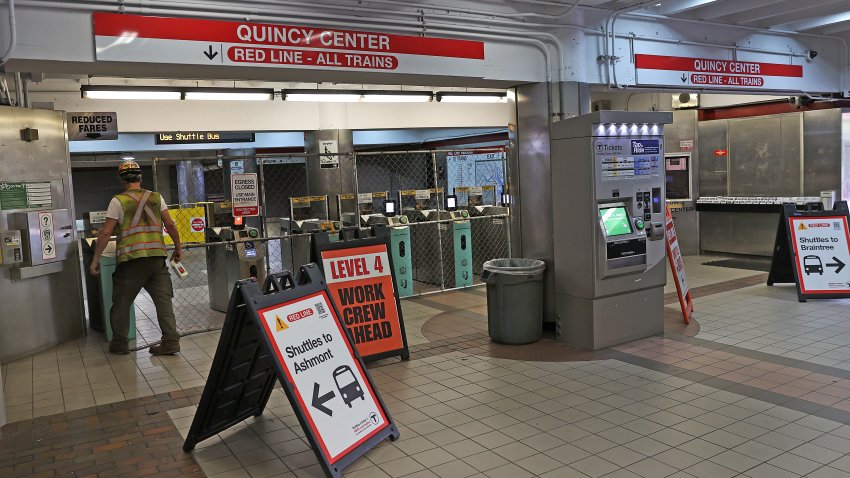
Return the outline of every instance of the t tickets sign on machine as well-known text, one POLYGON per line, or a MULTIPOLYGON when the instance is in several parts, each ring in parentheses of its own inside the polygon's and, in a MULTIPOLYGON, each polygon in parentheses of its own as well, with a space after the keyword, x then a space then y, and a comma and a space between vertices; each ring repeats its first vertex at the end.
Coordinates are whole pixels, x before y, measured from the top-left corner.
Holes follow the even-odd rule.
POLYGON ((806 217, 788 217, 796 259, 796 266, 800 283, 800 289, 803 294, 835 294, 850 293, 850 268, 845 267, 850 263, 850 235, 847 216, 834 216, 806 217))
POLYGON ((231 181, 232 205, 232 214, 234 217, 241 216, 259 216, 259 195, 257 177, 257 173, 244 173, 242 174, 231 174, 231 181))
POLYGON ((384 356, 389 353, 404 351, 406 347, 393 280, 391 263, 388 256, 386 244, 371 245, 332 250, 322 250, 320 253, 327 284, 343 320, 352 337, 361 356, 366 357, 384 356))
POLYGON ((798 90, 806 90, 803 65, 797 65, 715 59, 667 56, 644 54, 635 54, 636 81, 640 85, 693 86, 703 88, 734 89, 798 90))
POLYGON ((260 321, 272 346, 273 352, 283 367, 288 382, 292 385, 297 402, 306 415, 307 424, 313 431, 322 454, 331 465, 381 431, 389 426, 389 421, 369 380, 348 340, 325 291, 321 291, 302 298, 259 310, 260 321))
POLYGON ((314 69, 429 74, 439 71, 442 75, 483 77, 485 64, 484 43, 476 41, 401 35, 355 30, 337 29, 298 25, 262 24, 249 21, 225 21, 102 13, 94 13, 93 18, 97 61, 162 63, 314 69))

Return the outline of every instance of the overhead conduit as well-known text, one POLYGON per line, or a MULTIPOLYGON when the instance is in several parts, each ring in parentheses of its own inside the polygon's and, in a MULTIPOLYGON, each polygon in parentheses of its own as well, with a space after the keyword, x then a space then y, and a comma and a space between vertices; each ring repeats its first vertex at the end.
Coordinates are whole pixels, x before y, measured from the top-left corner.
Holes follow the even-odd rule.
MULTIPOLYGON (((374 14, 417 17, 414 21, 370 17, 368 22, 357 22, 364 27, 422 34, 426 32, 530 45, 544 53, 548 80, 551 84, 554 65, 547 42, 557 50, 558 83, 564 83, 564 56, 561 41, 554 35, 539 29, 569 28, 603 36, 609 87, 621 88, 616 79, 616 64, 610 60, 618 37, 636 38, 672 44, 687 44, 727 49, 796 56, 802 53, 753 48, 743 46, 684 41, 645 36, 617 34, 614 28, 618 17, 626 16, 667 21, 681 21, 673 18, 632 11, 653 2, 649 1, 630 7, 613 11, 596 7, 578 5, 579 0, 570 4, 546 0, 518 0, 516 2, 551 7, 567 7, 563 12, 553 14, 530 12, 494 12, 422 3, 410 3, 393 0, 371 0, 367 2, 400 7, 431 10, 428 15, 459 22, 467 21, 475 24, 433 22, 425 19, 425 11, 377 9, 355 5, 349 6, 311 2, 255 0, 237 5, 221 5, 149 0, 144 7, 122 6, 122 11, 133 13, 192 17, 203 16, 221 19, 276 22, 304 20, 325 26, 349 28, 351 18, 347 15, 336 15, 318 12, 283 10, 275 7, 283 6, 374 14), (601 29, 562 23, 533 23, 525 21, 526 16, 558 21, 571 14, 578 8, 609 13, 601 29), (481 28, 480 23, 498 27, 503 34, 490 28, 481 28), (521 18, 521 21, 499 20, 495 18, 521 18), (458 15, 478 15, 486 18, 463 17, 458 15)), ((48 0, 17 0, 20 5, 48 8, 115 12, 116 8, 114 0, 83 0, 72 4, 48 0)), ((822 35, 787 32, 708 22, 697 22, 703 24, 712 24, 728 28, 744 29, 758 33, 785 36, 794 35, 822 38, 841 41, 846 53, 847 45, 844 39, 822 35)), ((560 106, 551 109, 560 114, 560 106)))

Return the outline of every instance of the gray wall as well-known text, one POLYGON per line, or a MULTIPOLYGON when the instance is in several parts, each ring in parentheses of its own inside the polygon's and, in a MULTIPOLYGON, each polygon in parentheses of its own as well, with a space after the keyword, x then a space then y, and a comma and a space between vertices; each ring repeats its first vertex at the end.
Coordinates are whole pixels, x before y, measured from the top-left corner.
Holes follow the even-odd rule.
MULTIPOLYGON (((113 196, 123 191, 124 189, 118 178, 115 168, 81 168, 72 170, 72 178, 74 185, 73 195, 77 219, 87 218, 87 212, 106 210, 110 200, 113 196)), ((152 171, 150 167, 142 167, 143 175, 143 187, 153 189, 152 171)))

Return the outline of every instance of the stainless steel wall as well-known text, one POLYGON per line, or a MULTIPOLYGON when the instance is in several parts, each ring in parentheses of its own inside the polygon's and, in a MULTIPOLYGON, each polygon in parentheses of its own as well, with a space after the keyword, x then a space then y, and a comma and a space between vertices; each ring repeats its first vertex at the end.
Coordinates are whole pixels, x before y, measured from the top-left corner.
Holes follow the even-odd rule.
MULTIPOLYGON (((0 314, 0 363, 4 363, 80 336, 85 332, 80 268, 76 232, 72 230, 74 248, 69 248, 58 272, 22 280, 13 280, 12 267, 0 267, 0 303, 2 307, 0 314)), ((0 176, 3 181, 43 181, 51 183, 53 207, 70 209, 75 218, 68 146, 64 116, 62 112, 5 107, 0 107, 0 176), (22 141, 20 131, 26 127, 38 129, 39 140, 31 142, 22 141)), ((0 210, 0 229, 9 229, 10 214, 30 210, 0 210)))
MULTIPOLYGON (((700 143, 700 196, 818 196, 822 190, 839 190, 841 185, 842 139, 842 109, 831 109, 747 118, 699 122, 698 128, 700 143), (727 150, 727 157, 715 155, 715 150, 727 150)), ((703 212, 700 215, 701 248, 703 251, 771 256, 778 218, 778 214, 703 212)))
POLYGON ((522 85, 515 89, 515 100, 511 106, 515 107, 516 144, 511 145, 508 161, 509 182, 514 203, 511 212, 511 241, 514 256, 541 259, 547 263, 544 287, 544 319, 547 323, 556 321, 553 263, 554 259, 552 212, 556 206, 552 204, 550 157, 550 146, 549 91, 544 83, 522 85))
POLYGON ((803 196, 819 196, 821 191, 832 190, 841 190, 841 179, 840 175, 842 159, 842 109, 831 109, 818 111, 806 111, 803 116, 804 137, 803 182, 803 196))
POLYGON ((688 171, 691 178, 691 197, 687 200, 667 200, 670 204, 681 252, 686 255, 698 254, 700 249, 699 238, 699 226, 698 213, 695 209, 695 202, 699 190, 700 178, 699 146, 700 142, 698 132, 698 110, 681 110, 673 112, 673 123, 665 126, 664 130, 665 144, 665 153, 683 152, 690 153, 691 157, 688 171), (691 150, 681 148, 683 142, 694 142, 691 150))

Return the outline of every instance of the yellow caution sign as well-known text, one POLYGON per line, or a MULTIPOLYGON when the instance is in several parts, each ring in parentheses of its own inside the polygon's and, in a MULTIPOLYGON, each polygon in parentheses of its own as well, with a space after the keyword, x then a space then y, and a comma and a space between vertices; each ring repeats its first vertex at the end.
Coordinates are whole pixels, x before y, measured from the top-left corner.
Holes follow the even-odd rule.
MULTIPOLYGON (((206 212, 203 206, 187 207, 170 208, 169 213, 174 221, 180 235, 181 241, 185 243, 205 243, 205 232, 207 224, 206 212)), ((164 236, 164 242, 168 245, 174 244, 167 232, 164 236)))
POLYGON ((806 230, 808 229, 805 224, 801 222, 798 228, 798 230, 806 230))
POLYGON ((276 332, 280 332, 289 328, 289 327, 280 317, 276 315, 276 321, 275 319, 276 325, 276 332))

